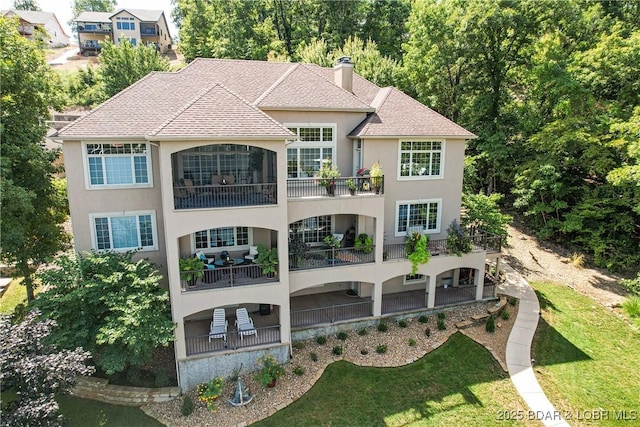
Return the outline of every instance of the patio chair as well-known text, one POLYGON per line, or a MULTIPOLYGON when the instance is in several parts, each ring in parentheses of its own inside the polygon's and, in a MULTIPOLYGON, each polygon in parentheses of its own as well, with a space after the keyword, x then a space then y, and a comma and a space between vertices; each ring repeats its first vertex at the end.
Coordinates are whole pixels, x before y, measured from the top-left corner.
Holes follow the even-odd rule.
POLYGON ((210 323, 209 341, 210 343, 212 339, 223 338, 226 347, 227 337, 228 322, 226 319, 225 309, 214 309, 213 321, 210 323))
POLYGON ((235 324, 242 341, 244 338, 244 336, 251 335, 258 335, 254 325, 253 321, 249 315, 246 308, 240 308, 236 310, 236 319, 235 324))

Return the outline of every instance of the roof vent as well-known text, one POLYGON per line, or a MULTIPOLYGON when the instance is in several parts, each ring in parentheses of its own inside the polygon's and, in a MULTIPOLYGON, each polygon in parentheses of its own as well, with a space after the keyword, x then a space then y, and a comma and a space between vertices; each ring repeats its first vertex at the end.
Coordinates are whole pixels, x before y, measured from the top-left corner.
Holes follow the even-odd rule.
POLYGON ((351 61, 351 57, 347 56, 343 56, 338 59, 337 63, 334 67, 334 81, 336 85, 350 92, 353 92, 353 64, 351 61))

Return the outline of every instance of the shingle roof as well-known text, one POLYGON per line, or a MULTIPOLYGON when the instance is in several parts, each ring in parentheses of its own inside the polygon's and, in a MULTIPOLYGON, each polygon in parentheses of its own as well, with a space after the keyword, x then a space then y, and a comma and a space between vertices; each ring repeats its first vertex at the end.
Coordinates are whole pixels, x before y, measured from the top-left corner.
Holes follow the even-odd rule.
POLYGON ((75 20, 75 22, 93 22, 110 23, 111 21, 110 16, 113 14, 110 12, 104 12, 82 11, 75 20))
POLYGON ((151 133, 151 136, 162 137, 238 137, 265 137, 270 136, 289 137, 295 134, 264 113, 219 84, 214 84, 157 129, 151 133))
POLYGON ((263 113, 272 110, 321 110, 374 112, 350 134, 355 137, 412 136, 453 136, 471 139, 474 135, 432 110, 394 88, 380 88, 354 73, 353 94, 333 84, 333 70, 315 65, 242 60, 197 59, 182 70, 171 73, 152 73, 118 94, 82 118, 62 129, 58 136, 65 139, 80 138, 120 137, 143 138, 150 136, 203 137, 287 135, 282 126, 263 113))
POLYGON ((54 19, 55 15, 51 12, 37 11, 32 11, 11 9, 2 13, 5 14, 11 12, 15 14, 25 21, 34 24, 46 24, 49 20, 54 19))
POLYGON ((380 90, 370 104, 376 108, 376 112, 370 116, 351 132, 350 136, 355 137, 413 136, 434 136, 451 137, 474 138, 475 135, 448 119, 393 87, 388 87, 380 90))
POLYGON ((163 13, 163 10, 155 10, 139 9, 121 8, 117 12, 110 14, 111 17, 117 15, 123 11, 125 11, 139 19, 140 21, 151 22, 157 22, 161 17, 163 13))

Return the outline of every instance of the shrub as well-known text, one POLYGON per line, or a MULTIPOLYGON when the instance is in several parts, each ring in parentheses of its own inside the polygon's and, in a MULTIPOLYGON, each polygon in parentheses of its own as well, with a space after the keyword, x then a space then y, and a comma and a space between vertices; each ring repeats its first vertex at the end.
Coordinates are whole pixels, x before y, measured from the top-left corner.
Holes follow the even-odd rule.
POLYGON ((510 316, 509 312, 505 309, 501 312, 501 318, 504 320, 508 320, 510 316))
POLYGON ((197 392, 198 400, 206 404, 208 409, 211 411, 215 411, 216 407, 216 403, 215 402, 218 398, 222 390, 223 386, 223 381, 221 377, 216 377, 206 383, 201 383, 197 385, 197 392))
POLYGON ((508 301, 510 305, 515 306, 517 303, 518 299, 515 297, 509 297, 508 301))
POLYGON ((368 350, 364 349, 363 349, 359 352, 363 355, 367 355, 368 354, 368 350))
POLYGON ((172 384, 170 380, 165 369, 159 369, 155 374, 154 383, 155 387, 166 387, 172 384))
POLYGON ((487 332, 493 333, 495 330, 495 321, 493 315, 490 315, 486 323, 486 324, 485 328, 487 332))
POLYGON ((636 295, 640 295, 640 272, 638 272, 638 274, 636 278, 630 279, 625 279, 621 280, 621 284, 626 290, 632 294, 636 295))
POLYGON ((301 376, 305 374, 305 370, 304 368, 300 366, 297 366, 293 368, 293 373, 298 376, 301 376))
POLYGON ((317 362, 318 361, 318 357, 317 353, 313 352, 311 352, 310 355, 310 357, 313 362, 317 362))
POLYGON ((343 352, 343 347, 341 346, 334 346, 332 350, 332 353, 335 355, 341 355, 343 352))
POLYGON ((446 325, 444 319, 438 319, 437 322, 437 326, 439 330, 444 330, 446 329, 446 325))
POLYGON ((387 352, 387 346, 382 344, 381 344, 376 347, 376 351, 378 354, 382 354, 387 352))
POLYGON ((419 320, 420 323, 428 323, 429 317, 425 315, 421 315, 418 320, 419 320))
POLYGON ((400 320, 398 324, 400 328, 407 328, 408 326, 408 322, 405 320, 400 320))
POLYGON ((301 350, 305 348, 306 344, 304 342, 300 341, 301 342, 297 342, 294 344, 294 348, 301 350))
POLYGON ((632 295, 627 298, 623 303, 622 306, 624 310, 630 317, 635 318, 640 318, 640 296, 632 295))
POLYGON ((255 375, 256 380, 260 382, 264 388, 268 386, 280 377, 285 374, 285 370, 271 354, 265 353, 258 361, 258 365, 259 369, 255 375))
POLYGON ((360 328, 362 329, 358 330, 358 335, 362 336, 367 335, 368 332, 367 332, 366 328, 360 328))
POLYGON ((417 343, 415 339, 411 338, 409 338, 408 341, 409 346, 413 347, 416 346, 417 343))
POLYGON ((327 340, 326 336, 321 336, 317 337, 316 341, 319 345, 323 345, 326 344, 327 340))
POLYGON ((444 312, 440 312, 437 314, 437 318, 441 320, 444 320, 446 317, 446 313, 444 312))
POLYGON ((377 327, 378 331, 383 332, 389 331, 388 330, 388 326, 386 323, 386 322, 381 321, 378 325, 377 327))
POLYGON ((431 331, 429 327, 427 327, 425 331, 425 335, 428 337, 430 337, 431 333, 431 331))
POLYGON ((573 266, 579 269, 580 269, 584 268, 585 264, 585 258, 583 254, 575 253, 573 253, 570 258, 570 260, 573 266))
POLYGON ((181 414, 186 417, 192 414, 194 409, 194 404, 190 396, 186 394, 183 398, 181 408, 181 414))
POLYGON ((347 333, 342 331, 337 334, 337 338, 340 340, 345 341, 347 339, 348 335, 347 333))

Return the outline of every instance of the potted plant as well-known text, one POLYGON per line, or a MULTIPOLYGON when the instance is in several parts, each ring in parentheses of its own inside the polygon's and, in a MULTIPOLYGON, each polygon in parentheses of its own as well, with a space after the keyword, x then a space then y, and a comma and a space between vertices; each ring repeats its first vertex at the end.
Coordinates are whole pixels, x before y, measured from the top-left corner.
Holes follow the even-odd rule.
POLYGON ((345 184, 347 188, 352 196, 355 195, 356 191, 356 185, 353 179, 350 178, 345 181, 345 184))
POLYGON ((325 160, 317 175, 318 179, 318 185, 326 188, 327 194, 331 196, 335 195, 335 183, 336 179, 340 177, 340 173, 337 167, 332 167, 331 160, 325 160))
POLYGON ((258 365, 260 368, 256 375, 256 380, 260 382, 262 386, 271 388, 275 387, 277 379, 285 374, 284 368, 279 364, 273 356, 267 353, 258 360, 258 365))
POLYGON ((428 246, 428 237, 418 232, 413 232, 405 244, 405 248, 408 258, 412 263, 412 270, 410 274, 414 276, 417 272, 419 264, 425 264, 429 261, 430 253, 427 248, 428 246))
POLYGON ((204 277, 204 263, 199 258, 195 257, 191 257, 189 258, 181 258, 179 261, 179 266, 181 274, 181 279, 185 281, 188 286, 195 286, 197 279, 204 277))
POLYGON ((377 195, 380 193, 383 181, 383 171, 380 163, 376 161, 372 166, 370 170, 371 182, 372 187, 377 195))
POLYGON ((355 241, 355 249, 363 252, 367 254, 371 253, 373 249, 373 241, 371 237, 366 233, 360 233, 357 237, 355 241))
POLYGON ((257 249, 258 255, 255 261, 256 264, 261 265, 263 274, 269 277, 274 277, 277 272, 277 266, 279 262, 278 257, 277 248, 273 248, 269 249, 262 244, 258 244, 257 249))
POLYGON ((455 218, 447 230, 447 251, 450 253, 455 253, 459 258, 463 254, 471 252, 472 248, 472 244, 471 239, 465 229, 460 226, 455 218))

